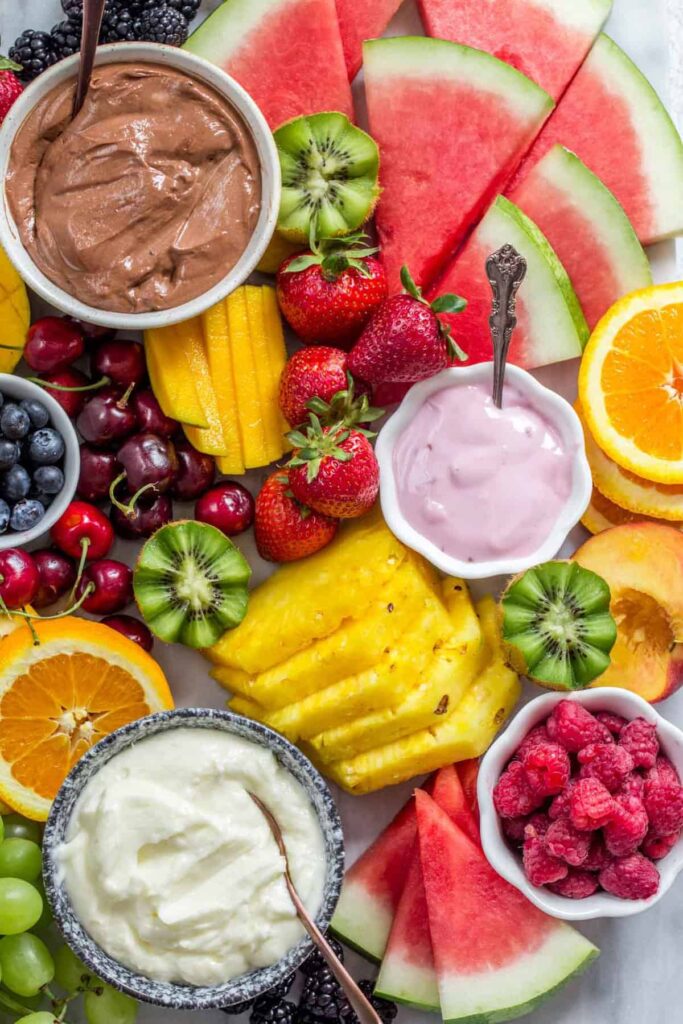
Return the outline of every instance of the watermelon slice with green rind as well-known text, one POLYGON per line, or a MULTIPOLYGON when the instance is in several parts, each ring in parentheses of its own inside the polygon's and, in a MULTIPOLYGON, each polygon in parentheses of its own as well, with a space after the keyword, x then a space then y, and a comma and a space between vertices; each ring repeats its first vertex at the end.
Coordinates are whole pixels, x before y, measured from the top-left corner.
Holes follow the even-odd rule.
POLYGON ((455 315, 443 314, 442 318, 451 325, 455 339, 468 355, 468 363, 492 360, 492 346, 489 323, 492 295, 485 269, 486 258, 505 244, 510 244, 527 259, 527 273, 517 295, 516 310, 517 326, 513 334, 508 356, 509 361, 528 369, 580 356, 589 335, 589 329, 568 275, 548 242, 535 224, 507 199, 499 196, 459 254, 429 294, 430 299, 443 292, 453 292, 464 297, 469 304, 462 313, 455 315))
POLYGON ((403 0, 336 0, 338 19, 349 79, 353 79, 360 69, 362 62, 362 47, 364 41, 381 36, 401 4, 403 0))
POLYGON ((272 129, 297 116, 325 111, 339 111, 353 119, 353 106, 334 0, 225 0, 189 37, 185 48, 216 64, 238 81, 257 103, 272 129))
POLYGON ((458 828, 428 794, 418 791, 415 795, 419 842, 443 1024, 495 1024, 530 1012, 599 955, 595 946, 585 937, 565 923, 544 914, 519 891, 495 873, 479 847, 458 828))
POLYGON ((653 88, 631 60, 608 36, 602 33, 519 170, 510 188, 515 187, 556 143, 568 147, 598 176, 623 207, 642 243, 648 244, 683 232, 683 142, 673 122, 653 88))
POLYGON ((652 275, 648 259, 624 210, 612 194, 575 154, 558 145, 550 149, 508 196, 543 232, 567 271, 590 328, 594 327, 608 309, 624 295, 652 284, 652 275))
POLYGON ((560 97, 588 53, 610 12, 612 0, 489 0, 418 0, 427 34, 438 38, 450 40, 483 50, 509 63, 536 82, 556 100, 560 97))
POLYGON ((376 217, 391 292, 400 290, 400 267, 407 263, 418 285, 428 286, 505 184, 552 108, 552 100, 540 87, 503 62, 483 52, 444 41, 419 37, 402 37, 368 41, 364 47, 365 86, 371 133, 380 146, 380 182, 384 189, 376 217))

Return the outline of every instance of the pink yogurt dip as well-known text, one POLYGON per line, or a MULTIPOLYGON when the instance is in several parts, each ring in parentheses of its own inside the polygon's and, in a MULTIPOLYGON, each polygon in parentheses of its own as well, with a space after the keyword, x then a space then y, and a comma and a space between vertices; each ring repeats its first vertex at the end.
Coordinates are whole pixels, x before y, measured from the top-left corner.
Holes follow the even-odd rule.
POLYGON ((446 387, 428 397, 394 446, 393 465, 400 511, 413 528, 447 555, 470 563, 528 556, 538 549, 549 536, 571 492, 576 446, 567 446, 551 421, 531 405, 528 398, 512 384, 505 385, 502 410, 496 409, 487 386, 480 384, 446 387))

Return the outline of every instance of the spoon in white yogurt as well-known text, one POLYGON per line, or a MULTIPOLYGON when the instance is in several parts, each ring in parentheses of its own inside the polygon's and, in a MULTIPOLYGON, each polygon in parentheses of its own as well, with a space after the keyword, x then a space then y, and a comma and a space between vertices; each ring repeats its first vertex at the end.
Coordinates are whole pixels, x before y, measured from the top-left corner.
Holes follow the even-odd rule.
POLYGON ((251 798, 266 819, 285 864, 284 875, 286 885, 300 921, 325 960, 336 979, 344 991, 361 1024, 382 1024, 381 1019, 355 981, 337 957, 327 940, 308 913, 295 888, 291 878, 286 847, 280 826, 268 808, 253 792, 248 792, 251 798))

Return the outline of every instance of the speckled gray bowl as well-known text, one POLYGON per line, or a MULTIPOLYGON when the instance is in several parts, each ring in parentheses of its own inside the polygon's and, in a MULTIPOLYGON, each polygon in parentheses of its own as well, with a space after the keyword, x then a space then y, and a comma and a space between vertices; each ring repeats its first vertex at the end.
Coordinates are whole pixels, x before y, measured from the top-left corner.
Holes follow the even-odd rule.
POLYGON ((326 873, 322 903, 315 921, 322 930, 327 929, 338 900, 344 871, 344 846, 341 822, 331 794, 324 780, 301 752, 283 737, 264 726, 229 712, 212 709, 188 708, 154 714, 119 729, 94 746, 73 768, 57 794, 45 829, 43 845, 43 875, 47 899, 57 924, 70 948, 98 976, 116 988, 140 1000, 173 1009, 196 1010, 229 1006, 259 996, 282 981, 302 963, 312 951, 311 939, 304 938, 279 961, 271 966, 249 972, 221 985, 200 987, 154 981, 136 973, 110 957, 86 932, 75 913, 65 887, 60 881, 55 851, 64 840, 76 801, 89 780, 103 765, 132 744, 158 733, 182 727, 222 730, 235 734, 271 750, 281 765, 293 775, 306 791, 316 812, 324 838, 326 855, 326 873))

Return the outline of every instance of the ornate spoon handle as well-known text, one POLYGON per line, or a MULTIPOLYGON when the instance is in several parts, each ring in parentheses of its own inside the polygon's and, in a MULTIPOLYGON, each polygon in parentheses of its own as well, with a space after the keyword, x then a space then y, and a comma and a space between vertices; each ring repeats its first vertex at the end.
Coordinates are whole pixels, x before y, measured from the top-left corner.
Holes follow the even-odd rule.
POLYGON ((497 408, 501 408, 505 369, 510 340, 517 321, 515 313, 516 295, 527 270, 527 260, 514 249, 512 245, 506 244, 490 256, 486 262, 487 276, 493 292, 492 310, 489 320, 494 354, 493 400, 497 408))

